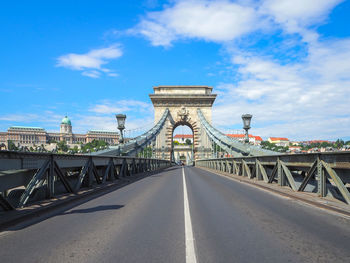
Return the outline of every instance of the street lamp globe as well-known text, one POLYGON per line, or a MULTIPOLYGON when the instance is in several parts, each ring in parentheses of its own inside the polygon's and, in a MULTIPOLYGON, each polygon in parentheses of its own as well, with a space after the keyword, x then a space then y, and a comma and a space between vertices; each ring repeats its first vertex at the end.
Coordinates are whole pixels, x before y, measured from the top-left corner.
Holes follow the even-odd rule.
POLYGON ((118 124, 118 128, 119 130, 121 129, 125 129, 125 123, 126 115, 124 114, 117 114, 116 116, 118 124))
POLYGON ((125 123, 126 115, 124 114, 117 114, 116 117, 118 125, 118 129, 120 130, 121 138, 120 142, 122 143, 124 142, 123 131, 125 128, 125 123))
POLYGON ((250 127, 252 116, 251 114, 244 114, 242 115, 243 125, 243 129, 244 129, 246 133, 245 136, 245 143, 249 143, 249 141, 248 130, 252 127, 250 127))
POLYGON ((252 115, 250 114, 244 114, 243 116, 242 114, 243 126, 244 124, 243 129, 248 130, 250 129, 250 125, 252 117, 252 115))

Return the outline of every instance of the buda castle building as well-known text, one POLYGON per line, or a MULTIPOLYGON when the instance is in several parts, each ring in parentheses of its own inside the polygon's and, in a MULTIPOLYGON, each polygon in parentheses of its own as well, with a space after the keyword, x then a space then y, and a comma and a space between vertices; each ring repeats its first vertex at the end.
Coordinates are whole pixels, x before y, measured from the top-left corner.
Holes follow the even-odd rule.
POLYGON ((10 139, 17 147, 18 144, 28 146, 47 144, 54 142, 65 141, 70 145, 75 144, 85 144, 93 141, 94 140, 101 140, 111 145, 118 144, 119 138, 119 134, 116 132, 94 130, 90 130, 87 134, 74 134, 72 130, 72 125, 70 120, 66 115, 62 120, 60 126, 60 132, 46 132, 46 130, 42 128, 36 127, 10 126, 7 132, 0 132, 0 144, 4 143, 6 146, 10 139))

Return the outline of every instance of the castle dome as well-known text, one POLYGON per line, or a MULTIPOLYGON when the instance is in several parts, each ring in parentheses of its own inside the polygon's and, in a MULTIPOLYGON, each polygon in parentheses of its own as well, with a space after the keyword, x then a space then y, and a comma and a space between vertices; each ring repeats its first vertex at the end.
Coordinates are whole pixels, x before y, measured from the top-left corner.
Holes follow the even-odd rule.
POLYGON ((70 125, 71 127, 71 122, 69 118, 66 116, 62 119, 61 124, 63 124, 70 125))

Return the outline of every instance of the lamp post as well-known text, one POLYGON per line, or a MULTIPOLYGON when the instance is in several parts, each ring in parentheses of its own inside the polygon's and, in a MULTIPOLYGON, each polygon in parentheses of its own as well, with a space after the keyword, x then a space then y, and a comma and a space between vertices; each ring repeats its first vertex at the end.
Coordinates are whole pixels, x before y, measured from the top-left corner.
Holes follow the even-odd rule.
POLYGON ((116 116, 118 124, 118 128, 120 131, 121 136, 120 143, 124 143, 124 140, 123 131, 125 128, 125 123, 126 115, 124 114, 117 114, 116 116))
POLYGON ((252 117, 252 115, 250 114, 246 114, 242 115, 243 124, 243 128, 245 131, 246 132, 245 137, 245 143, 249 143, 248 129, 249 130, 251 128, 250 125, 252 117))

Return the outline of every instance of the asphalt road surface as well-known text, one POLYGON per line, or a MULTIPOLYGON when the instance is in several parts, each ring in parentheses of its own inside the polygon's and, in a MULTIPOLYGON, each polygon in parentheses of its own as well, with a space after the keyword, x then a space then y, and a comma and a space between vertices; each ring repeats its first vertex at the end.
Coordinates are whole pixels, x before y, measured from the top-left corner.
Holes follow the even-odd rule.
POLYGON ((53 211, 49 218, 42 220, 33 219, 33 222, 16 226, 0 234, 0 262, 189 262, 350 262, 350 219, 329 213, 253 187, 194 167, 173 167, 67 210, 53 211))

